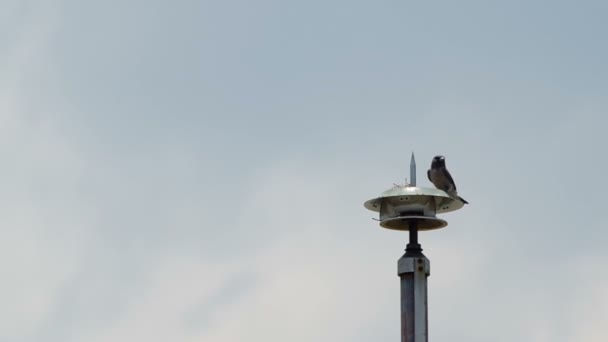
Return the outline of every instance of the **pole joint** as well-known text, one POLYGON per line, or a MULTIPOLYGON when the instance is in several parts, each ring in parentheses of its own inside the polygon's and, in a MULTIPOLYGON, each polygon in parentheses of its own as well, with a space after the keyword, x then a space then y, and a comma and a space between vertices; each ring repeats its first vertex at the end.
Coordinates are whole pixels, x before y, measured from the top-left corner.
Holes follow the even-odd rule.
POLYGON ((405 257, 416 257, 423 256, 421 246, 418 242, 418 224, 415 220, 411 220, 409 228, 409 242, 406 247, 405 251, 406 251, 405 257))

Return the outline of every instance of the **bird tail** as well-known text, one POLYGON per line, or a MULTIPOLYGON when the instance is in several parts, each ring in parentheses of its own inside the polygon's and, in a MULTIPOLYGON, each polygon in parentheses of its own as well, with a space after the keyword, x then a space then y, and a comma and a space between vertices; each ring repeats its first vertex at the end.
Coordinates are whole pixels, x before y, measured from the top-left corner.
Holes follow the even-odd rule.
POLYGON ((467 201, 462 198, 463 197, 458 196, 458 197, 460 200, 461 201, 465 204, 469 204, 467 201))

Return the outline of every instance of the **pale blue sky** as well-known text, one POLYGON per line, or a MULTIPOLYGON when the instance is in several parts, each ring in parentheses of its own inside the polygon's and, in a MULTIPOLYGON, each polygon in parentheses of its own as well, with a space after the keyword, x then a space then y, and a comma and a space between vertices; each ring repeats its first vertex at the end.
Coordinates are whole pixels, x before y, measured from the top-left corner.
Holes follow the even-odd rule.
POLYGON ((441 1, 437 2, 387 1, 57 1, 0 1, 0 149, 2 182, 0 196, 0 271, 0 342, 120 341, 374 341, 399 339, 399 293, 396 263, 407 241, 407 235, 381 229, 361 204, 407 176, 410 152, 416 151, 419 185, 429 186, 424 173, 434 155, 444 154, 462 196, 472 204, 460 211, 442 216, 450 223, 446 229, 422 234, 421 240, 433 267, 429 283, 431 340, 467 341, 604 342, 608 337, 604 326, 608 311, 608 275, 605 269, 608 239, 603 211, 608 91, 607 3, 596 1, 441 1))

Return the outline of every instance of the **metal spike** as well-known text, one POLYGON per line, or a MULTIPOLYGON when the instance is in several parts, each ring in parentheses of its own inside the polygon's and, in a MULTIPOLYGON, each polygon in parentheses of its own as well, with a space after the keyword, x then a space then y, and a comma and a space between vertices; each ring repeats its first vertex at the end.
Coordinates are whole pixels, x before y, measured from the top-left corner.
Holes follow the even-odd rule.
POLYGON ((416 165, 415 160, 414 153, 412 152, 410 164, 410 185, 415 186, 416 186, 416 165))

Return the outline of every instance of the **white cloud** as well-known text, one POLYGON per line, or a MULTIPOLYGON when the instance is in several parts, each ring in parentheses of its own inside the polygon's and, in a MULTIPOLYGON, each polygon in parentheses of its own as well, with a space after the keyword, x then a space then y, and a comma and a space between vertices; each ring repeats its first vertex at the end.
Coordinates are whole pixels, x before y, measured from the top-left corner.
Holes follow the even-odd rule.
POLYGON ((0 168, 2 175, 0 198, 0 224, 2 228, 0 268, 3 272, 2 282, 0 319, 3 323, 0 332, 0 340, 15 340, 35 333, 53 312, 57 293, 76 270, 79 264, 78 257, 85 247, 88 237, 83 225, 86 217, 91 214, 90 208, 78 203, 75 193, 76 186, 81 179, 82 164, 75 146, 63 137, 60 128, 55 125, 52 118, 36 115, 31 110, 37 98, 30 96, 28 85, 35 83, 36 73, 44 64, 45 52, 52 30, 52 8, 35 6, 29 9, 16 6, 12 14, 24 19, 15 31, 17 37, 6 48, 1 68, 3 77, 0 81, 0 168))
POLYGON ((214 264, 193 256, 183 256, 168 257, 157 262, 152 272, 148 275, 145 285, 138 294, 133 296, 128 307, 118 320, 110 327, 94 336, 88 331, 83 331, 76 341, 82 338, 90 341, 131 341, 135 340, 160 341, 174 340, 187 341, 191 336, 187 322, 188 314, 220 289, 235 271, 234 266, 223 264, 214 264))
POLYGON ((606 328, 606 317, 608 317, 608 274, 606 270, 605 257, 597 253, 583 253, 565 265, 564 272, 570 273, 575 286, 571 287, 567 296, 573 301, 563 308, 569 311, 568 317, 572 322, 573 336, 571 341, 584 341, 595 342, 606 341, 608 338, 608 331, 606 328))
POLYGON ((90 207, 78 201, 76 188, 81 179, 82 166, 74 147, 55 130, 50 123, 30 123, 24 120, 24 111, 4 105, 12 124, 2 126, 2 142, 0 152, 3 156, 1 167, 3 175, 0 218, 3 233, 0 245, 4 257, 0 258, 0 268, 4 269, 3 290, 0 294, 3 305, 0 311, 0 316, 7 325, 0 333, 5 338, 20 336, 34 331, 53 310, 55 294, 71 276, 79 264, 78 256, 82 254, 88 241, 87 222, 93 213, 90 207))

